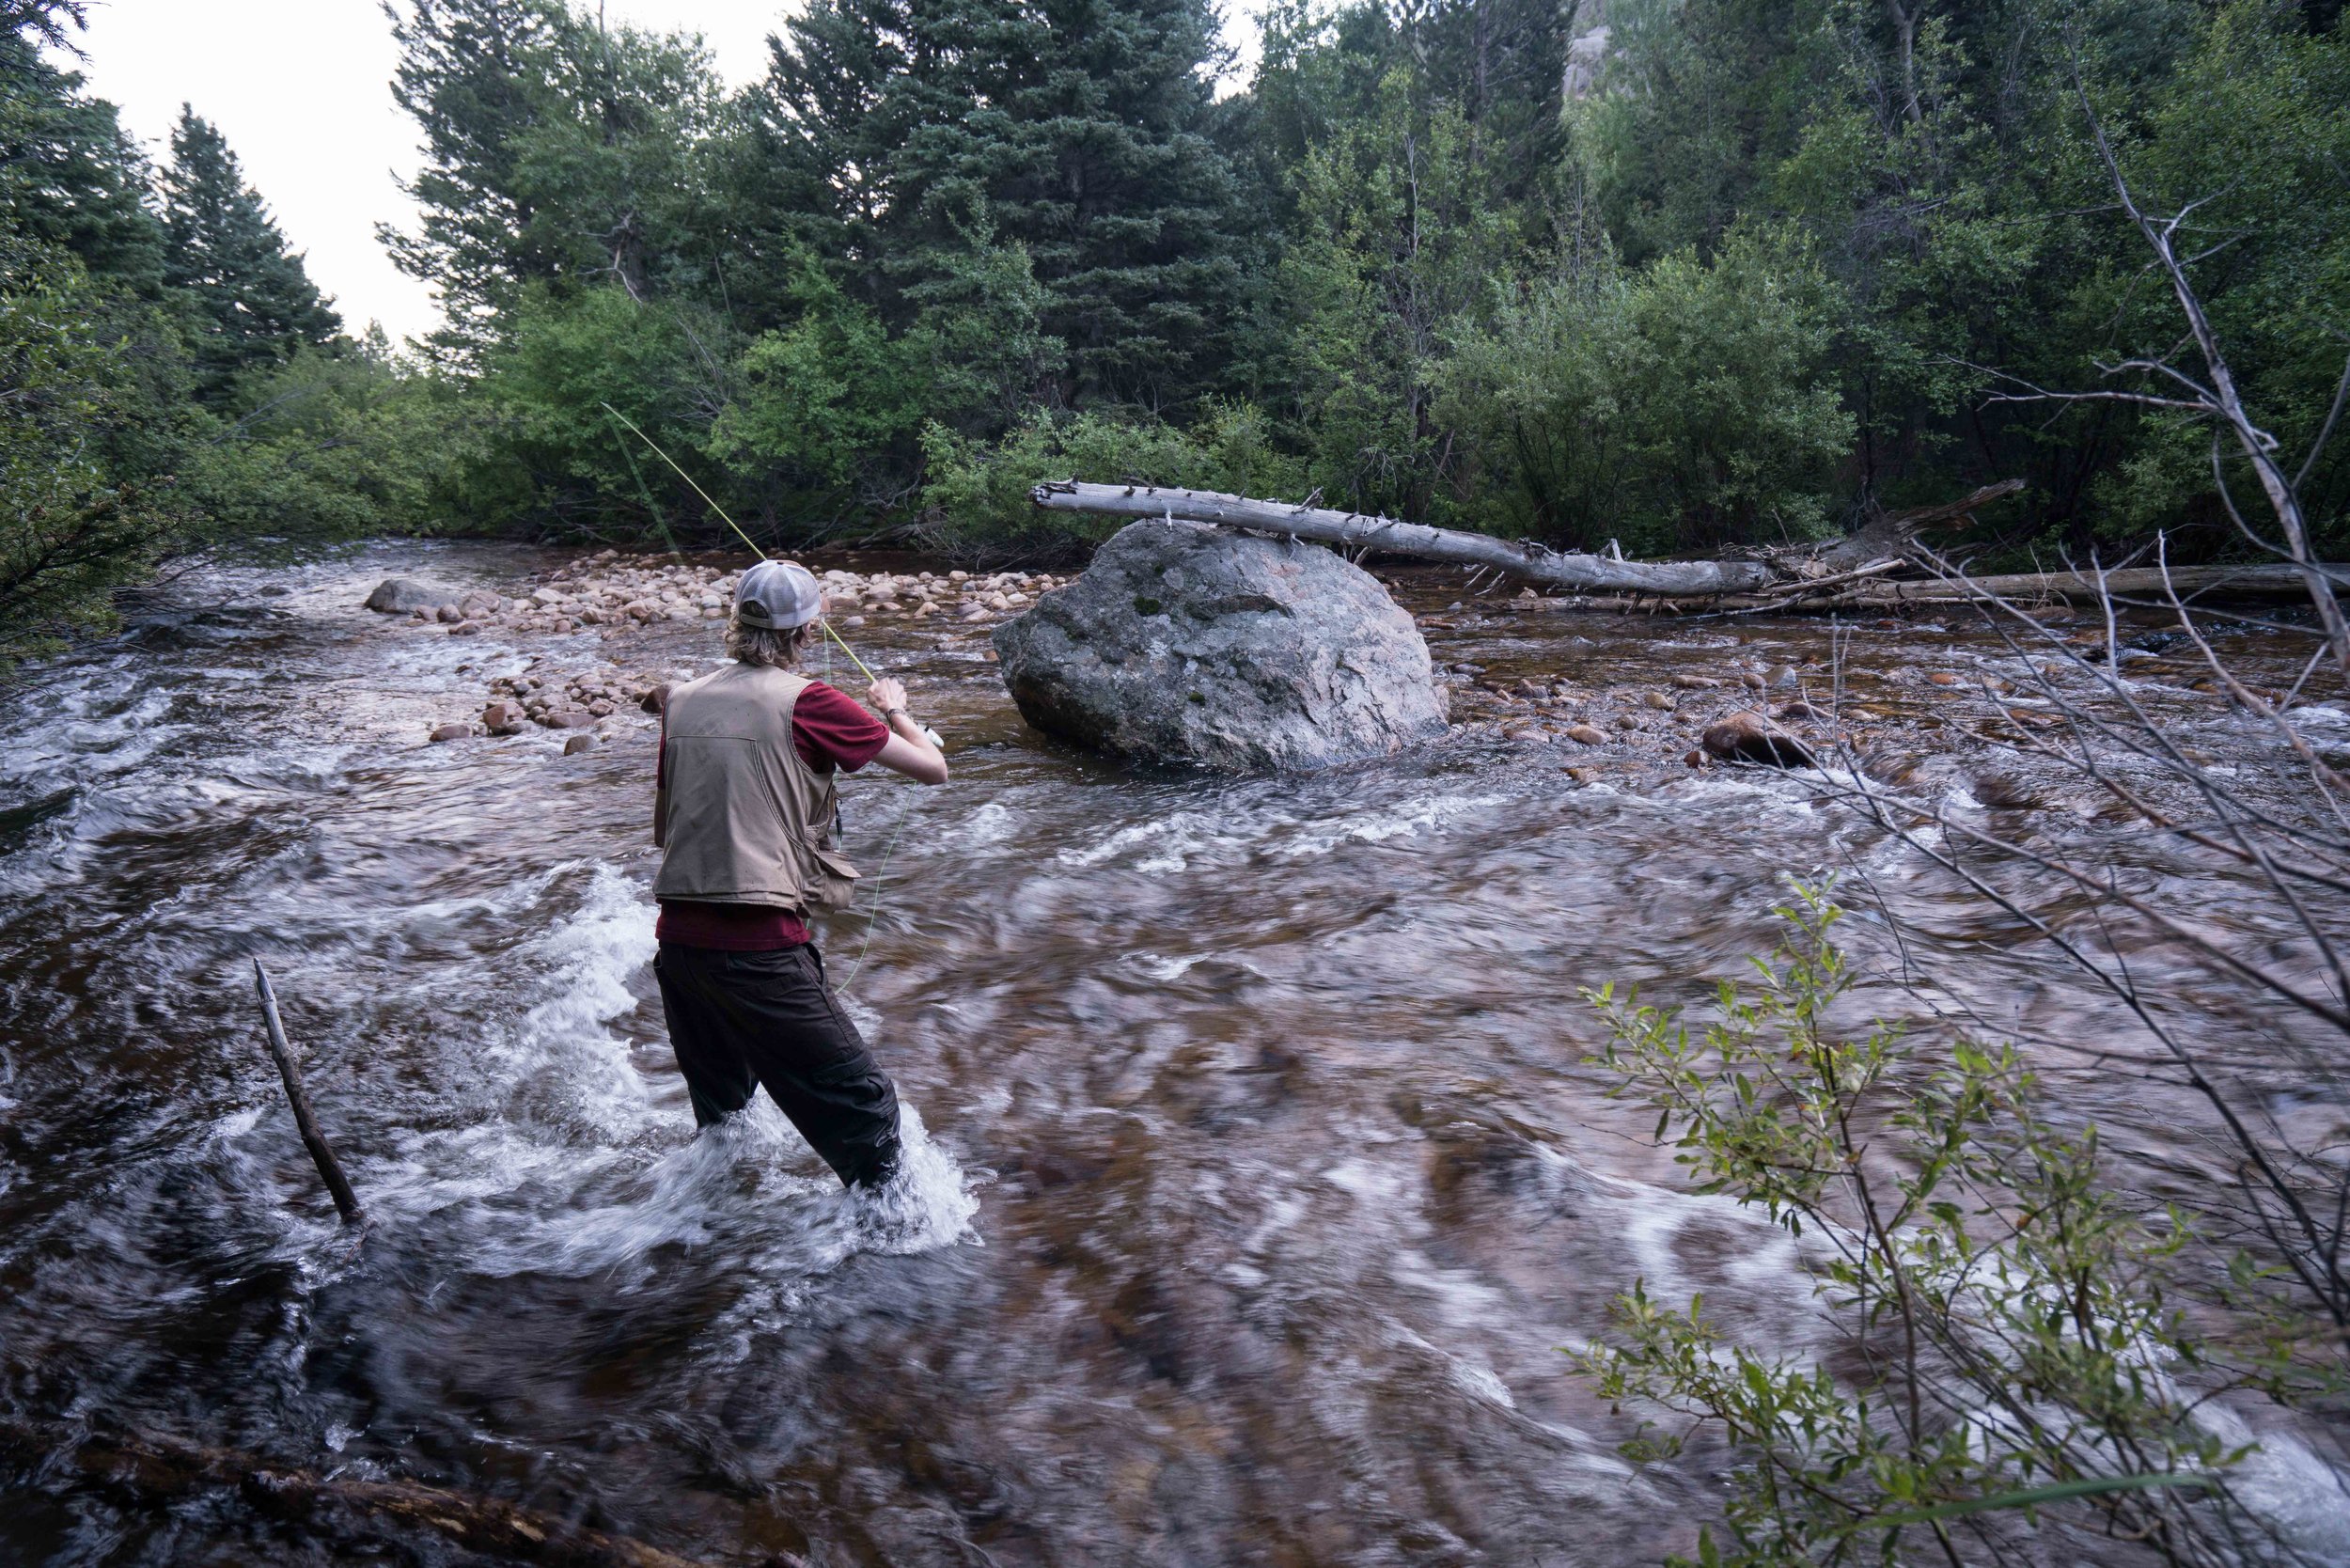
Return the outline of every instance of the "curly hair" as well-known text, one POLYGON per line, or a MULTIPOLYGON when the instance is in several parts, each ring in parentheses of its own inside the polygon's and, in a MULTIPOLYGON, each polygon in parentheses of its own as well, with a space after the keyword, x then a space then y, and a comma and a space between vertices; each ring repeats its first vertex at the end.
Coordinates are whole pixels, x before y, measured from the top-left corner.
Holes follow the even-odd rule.
POLYGON ((803 649, 813 630, 813 624, 784 630, 749 626, 737 619, 731 619, 726 638, 726 652, 741 663, 789 669, 797 666, 803 649))

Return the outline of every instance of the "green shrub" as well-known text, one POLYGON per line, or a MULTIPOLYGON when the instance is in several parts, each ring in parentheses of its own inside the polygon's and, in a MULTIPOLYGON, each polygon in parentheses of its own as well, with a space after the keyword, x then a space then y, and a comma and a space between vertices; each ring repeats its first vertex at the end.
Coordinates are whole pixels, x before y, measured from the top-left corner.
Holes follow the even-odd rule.
MULTIPOLYGON (((1841 914, 1824 888, 1800 886, 1779 915, 1790 934, 1748 992, 1724 981, 1714 1019, 1694 1029, 1681 1014, 1597 991, 1618 1093, 1645 1103, 1700 1192, 1726 1194, 1811 1244, 1819 1293, 1849 1351, 1835 1365, 1731 1341, 1696 1298, 1684 1309, 1652 1300, 1638 1282, 1618 1304, 1615 1339, 1580 1357, 1605 1396, 1721 1428, 1741 1457, 1726 1512, 1726 1540, 1701 1537, 1700 1563, 1774 1564, 1842 1560, 1946 1563, 1991 1556, 1987 1540, 2048 1512, 2136 1538, 2156 1561, 2221 1561, 2212 1529, 2224 1499, 2207 1489, 2244 1454, 2195 1419, 2194 1405, 2229 1379, 2173 1300, 2174 1264, 2194 1239, 2176 1211, 2153 1215, 2103 1183, 2095 1128, 2062 1129, 2047 1117, 2016 1051, 1959 1041, 1936 1069, 1923 1070, 1897 1024, 1844 1032, 1832 1018, 1855 979, 1831 933, 1841 914)), ((1682 1440, 1645 1422, 1635 1457, 1675 1451, 1682 1440)))
POLYGON ((1200 424, 1189 432, 1161 422, 1092 412, 1035 411, 997 444, 965 440, 933 422, 923 434, 929 481, 923 501, 940 544, 966 548, 982 541, 1029 553, 1069 556, 1118 530, 1118 520, 1039 510, 1029 499, 1032 487, 1048 479, 1075 478, 1105 483, 1135 482, 1267 496, 1300 495, 1302 468, 1272 447, 1265 416, 1250 404, 1211 404, 1200 424))
POLYGON ((100 288, 78 261, 64 253, 0 238, 0 673, 24 657, 55 649, 64 634, 112 624, 112 590, 143 576, 177 537, 177 517, 158 503, 166 486, 138 482, 137 447, 164 439, 175 413, 154 392, 123 317, 152 315, 100 288))
POLYGON ((1747 541, 1776 544, 1834 536, 1837 523, 1828 499, 1856 428, 1841 402, 1831 369, 1837 292, 1798 245, 1742 229, 1708 262, 1686 251, 1666 256, 1637 275, 1590 260, 1532 283, 1498 310, 1492 326, 1466 333, 1443 377, 1442 418, 1460 426, 1476 447, 1515 529, 1587 549, 1615 538, 1636 552, 1661 552, 1747 541))
POLYGON ((300 349, 286 366, 241 378, 213 429, 192 443, 180 476, 179 496, 207 520, 207 536, 221 541, 256 536, 329 538, 448 532, 473 526, 469 505, 458 491, 458 477, 481 462, 489 428, 478 408, 466 402, 458 387, 419 368, 400 364, 379 337, 363 345, 343 340, 328 351, 300 349))

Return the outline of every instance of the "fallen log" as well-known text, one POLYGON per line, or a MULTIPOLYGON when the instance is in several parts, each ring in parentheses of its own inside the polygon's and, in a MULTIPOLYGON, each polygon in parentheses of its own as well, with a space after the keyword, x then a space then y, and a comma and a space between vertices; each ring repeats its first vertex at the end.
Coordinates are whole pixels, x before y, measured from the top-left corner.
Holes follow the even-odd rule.
POLYGON ((1335 510, 1207 492, 1065 480, 1039 484, 1030 494, 1039 508, 1140 519, 1165 518, 1251 529, 1333 543, 1352 549, 1377 549, 1435 560, 1484 566, 1530 582, 1570 588, 1685 596, 1760 591, 1781 578, 1766 561, 1636 562, 1586 554, 1554 552, 1540 544, 1335 510))
MULTIPOLYGON (((1949 576, 1918 581, 1876 582, 1853 590, 1848 602, 1857 604, 1884 604, 1975 602, 1988 599, 2095 602, 2101 593, 2101 579, 2095 572, 2065 572, 1969 577, 1949 576)), ((2173 589, 2182 596, 2210 594, 2258 599, 2307 600, 2309 589, 2301 569, 2288 564, 2120 569, 2103 573, 2102 592, 2120 598, 2163 599, 2173 589)), ((2350 588, 2350 564, 2317 568, 2345 588, 2350 588)))
POLYGON ((470 1553, 554 1568, 698 1568, 690 1560, 630 1537, 600 1531, 499 1499, 412 1482, 343 1479, 275 1465, 242 1450, 204 1447, 160 1435, 92 1431, 0 1417, 0 1452, 40 1473, 117 1493, 137 1506, 151 1507, 213 1488, 234 1488, 249 1505, 273 1516, 301 1521, 322 1503, 444 1538, 470 1553))
MULTIPOLYGON (((1493 570, 1533 583, 1586 592, 1633 596, 1588 605, 1593 608, 1741 611, 1864 609, 2005 600, 2095 602, 2102 591, 2121 598, 2161 599, 2169 592, 2288 601, 2307 598, 2307 580, 2296 566, 2269 564, 2170 568, 2129 568, 2096 573, 2069 571, 1978 576, 1893 577, 1918 564, 1910 552, 1919 534, 1931 527, 1971 522, 1974 511, 2021 490, 2022 480, 2003 480, 1953 502, 1881 516, 1852 535, 1822 545, 1713 561, 1627 561, 1386 518, 1180 488, 1063 481, 1041 483, 1030 494, 1039 508, 1139 519, 1167 518, 1242 528, 1493 570)), ((2316 568, 2350 592, 2350 564, 2316 568)))
POLYGON ((1891 570, 1902 562, 1911 541, 1925 527, 1968 519, 1973 511, 2022 488, 2018 479, 1987 486, 1960 501, 1880 517, 1855 534, 1825 544, 1712 561, 1630 561, 1583 553, 1559 553, 1540 544, 1332 510, 1186 489, 1062 480, 1039 484, 1030 495, 1040 509, 1142 519, 1164 518, 1249 529, 1495 570, 1531 583, 1577 590, 1654 595, 1668 600, 1798 590, 1809 596, 1825 586, 1891 570))

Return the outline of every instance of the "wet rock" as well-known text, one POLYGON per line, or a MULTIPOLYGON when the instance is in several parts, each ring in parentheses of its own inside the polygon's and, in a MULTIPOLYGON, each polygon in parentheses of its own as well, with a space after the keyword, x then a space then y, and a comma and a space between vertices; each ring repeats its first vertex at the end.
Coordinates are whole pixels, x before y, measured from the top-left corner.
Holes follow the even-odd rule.
POLYGON ((365 603, 366 608, 386 614, 409 614, 420 609, 431 610, 460 598, 459 590, 413 578, 392 577, 384 580, 370 593, 365 603))
POLYGON ((1780 665, 1770 669, 1763 678, 1765 689, 1776 690, 1792 688, 1799 684, 1799 675, 1792 666, 1780 665))
POLYGON ((592 733, 579 733, 568 737, 563 747, 563 754, 568 757, 582 754, 595 749, 599 744, 598 737, 592 733))
POLYGON ((1030 725, 1111 754, 1150 761, 1184 761, 1230 772, 1315 768, 1394 752, 1444 732, 1448 708, 1418 629, 1374 578, 1330 551, 1160 520, 1130 525, 1101 548, 1084 575, 992 634, 1008 688, 1030 725))
POLYGON ((1577 723, 1564 730, 1567 737, 1586 745, 1596 745, 1607 744, 1608 738, 1604 731, 1587 723, 1577 723))
POLYGON ((1790 767, 1814 767, 1817 761, 1804 743, 1762 713, 1747 711, 1733 713, 1705 729, 1701 739, 1702 750, 1716 759, 1790 767))
POLYGON ((450 624, 461 622, 464 619, 464 612, 454 604, 443 604, 437 607, 435 614, 440 622, 450 624))
POLYGON ((453 722, 438 726, 431 731, 430 741, 436 744, 467 738, 473 733, 471 725, 463 722, 453 722))
POLYGON ((1927 675, 1926 680, 1934 685, 1945 687, 1954 687, 1962 684, 1962 678, 1954 673, 1944 671, 1936 671, 1927 675))
POLYGON ((1645 706, 1653 710, 1662 712, 1673 712, 1677 704, 1672 698, 1661 692, 1652 692, 1644 695, 1642 699, 1645 706))
POLYGON ((1721 681, 1714 678, 1690 674, 1675 674, 1671 679, 1670 685, 1683 690, 1708 690, 1720 688, 1723 684, 1721 681))
POLYGON ((1782 721, 1825 721, 1830 716, 1827 712, 1806 700, 1799 699, 1789 702, 1778 709, 1776 716, 1782 721))
POLYGON ((1997 809, 2032 809, 2044 804, 2038 794, 2029 784, 2013 776, 1998 775, 1987 775, 1972 779, 1969 792, 1978 803, 1986 808, 1997 809))
POLYGON ((504 736, 521 733, 525 727, 526 715, 520 704, 502 700, 490 702, 484 709, 483 723, 491 734, 504 736))
POLYGON ((576 709, 548 713, 539 720, 547 729, 571 729, 590 728, 597 722, 593 714, 576 709))
POLYGON ((481 622, 470 620, 462 620, 448 626, 447 631, 449 635, 478 635, 484 629, 481 622))

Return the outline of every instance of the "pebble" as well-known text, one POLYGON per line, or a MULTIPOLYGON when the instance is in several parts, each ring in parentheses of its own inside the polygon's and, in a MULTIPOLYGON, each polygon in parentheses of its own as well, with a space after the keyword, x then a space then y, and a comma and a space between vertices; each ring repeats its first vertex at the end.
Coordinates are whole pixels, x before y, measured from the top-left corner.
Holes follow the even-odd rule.
POLYGON ((1587 723, 1578 723, 1568 728, 1565 732, 1567 737, 1586 745, 1596 745, 1607 744, 1608 738, 1604 731, 1587 723))

